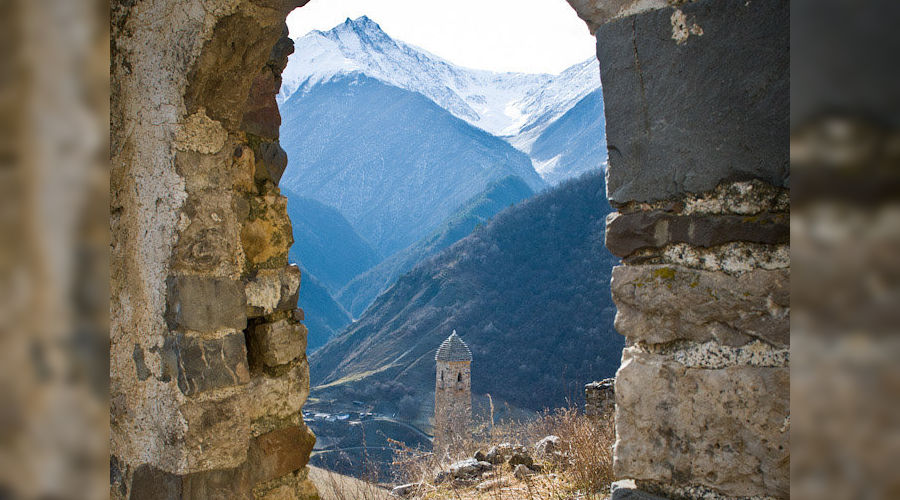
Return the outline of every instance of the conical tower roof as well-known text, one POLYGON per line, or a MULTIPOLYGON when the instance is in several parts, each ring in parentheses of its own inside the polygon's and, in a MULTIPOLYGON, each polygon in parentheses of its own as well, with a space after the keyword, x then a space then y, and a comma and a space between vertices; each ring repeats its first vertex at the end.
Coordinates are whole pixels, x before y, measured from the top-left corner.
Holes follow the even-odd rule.
POLYGON ((469 348, 456 333, 455 329, 452 334, 441 344, 437 350, 435 357, 435 361, 472 361, 472 355, 469 348))

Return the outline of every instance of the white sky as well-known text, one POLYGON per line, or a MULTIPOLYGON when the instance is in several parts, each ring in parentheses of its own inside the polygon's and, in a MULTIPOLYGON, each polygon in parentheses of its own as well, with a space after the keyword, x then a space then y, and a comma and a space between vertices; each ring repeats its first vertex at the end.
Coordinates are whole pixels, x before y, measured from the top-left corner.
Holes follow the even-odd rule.
POLYGON ((584 22, 579 19, 565 0, 314 0, 292 12, 287 19, 291 37, 295 38, 315 29, 326 31, 350 18, 366 15, 376 22, 392 37, 423 48, 458 65, 471 68, 532 73, 557 73, 593 55, 595 43, 584 22))

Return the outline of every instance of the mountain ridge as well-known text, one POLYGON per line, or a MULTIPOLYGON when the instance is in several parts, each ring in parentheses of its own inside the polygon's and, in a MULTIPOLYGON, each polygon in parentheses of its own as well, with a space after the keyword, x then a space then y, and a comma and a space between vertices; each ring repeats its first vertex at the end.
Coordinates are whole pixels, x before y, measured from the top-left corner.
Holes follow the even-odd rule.
POLYGON ((533 169, 530 158, 504 141, 457 118, 422 95, 385 84, 361 74, 354 74, 314 86, 308 93, 295 95, 282 105, 283 121, 281 143, 290 160, 280 183, 288 189, 337 209, 364 238, 383 255, 389 255, 406 247, 430 233, 467 200, 483 190, 491 181, 510 175, 521 177, 533 190, 541 190, 546 184, 533 169))
POLYGON ((486 189, 468 201, 431 234, 403 250, 396 253, 365 272, 357 276, 336 294, 335 300, 348 310, 353 317, 357 317, 400 275, 412 269, 416 265, 471 233, 471 231, 507 207, 520 202, 534 194, 527 184, 518 177, 508 176, 490 183, 486 189))
POLYGON ((546 125, 563 114, 579 100, 600 86, 599 66, 595 57, 576 64, 557 75, 517 73, 502 73, 460 67, 425 50, 392 38, 366 15, 353 20, 349 19, 327 31, 315 30, 294 40, 296 47, 283 74, 279 102, 285 102, 296 92, 301 92, 346 73, 359 72, 394 86, 422 94, 465 121, 494 135, 507 138, 514 146, 527 153, 528 146, 546 125), (518 139, 521 132, 530 132, 518 139))

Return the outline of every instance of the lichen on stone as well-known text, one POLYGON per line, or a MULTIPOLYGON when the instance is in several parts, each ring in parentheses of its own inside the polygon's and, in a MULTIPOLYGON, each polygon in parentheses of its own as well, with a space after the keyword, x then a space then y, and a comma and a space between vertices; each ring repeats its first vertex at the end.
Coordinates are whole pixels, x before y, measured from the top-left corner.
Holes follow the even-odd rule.
POLYGON ((186 118, 177 129, 175 137, 175 148, 186 151, 194 151, 205 154, 215 154, 222 150, 228 135, 221 123, 208 117, 204 108, 200 108, 197 112, 186 118))

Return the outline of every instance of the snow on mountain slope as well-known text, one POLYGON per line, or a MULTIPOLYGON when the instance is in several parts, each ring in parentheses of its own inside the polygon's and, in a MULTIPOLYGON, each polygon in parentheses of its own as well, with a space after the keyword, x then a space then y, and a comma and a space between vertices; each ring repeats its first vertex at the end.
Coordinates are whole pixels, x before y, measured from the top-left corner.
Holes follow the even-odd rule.
POLYGON ((527 153, 534 141, 553 120, 560 117, 586 95, 600 86, 599 70, 595 58, 574 66, 557 76, 545 74, 500 73, 462 68, 423 50, 391 38, 372 20, 364 16, 354 20, 349 19, 327 32, 313 31, 295 40, 295 49, 282 76, 283 82, 278 99, 280 105, 297 92, 307 92, 316 85, 347 74, 358 72, 392 85, 424 95, 457 117, 494 135, 505 137, 518 149, 527 153))

